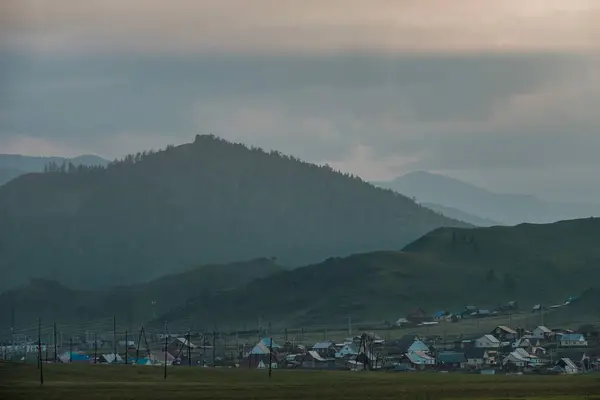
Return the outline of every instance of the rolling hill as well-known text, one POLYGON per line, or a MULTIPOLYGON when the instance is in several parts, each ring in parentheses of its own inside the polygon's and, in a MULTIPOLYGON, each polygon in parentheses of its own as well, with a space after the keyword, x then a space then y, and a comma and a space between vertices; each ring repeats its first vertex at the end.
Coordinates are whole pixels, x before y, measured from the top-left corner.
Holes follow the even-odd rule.
POLYGON ((0 186, 21 175, 29 173, 42 172, 47 165, 51 163, 55 163, 59 165, 64 162, 71 163, 76 166, 81 165, 91 166, 94 165, 101 165, 106 166, 110 162, 95 155, 84 155, 72 158, 54 157, 43 157, 27 156, 15 154, 0 154, 0 186))
MULTIPOLYGON (((600 216, 600 205, 551 202, 542 200, 530 195, 495 193, 447 176, 421 171, 416 171, 404 175, 392 181, 373 183, 377 186, 390 189, 414 198, 422 204, 433 203, 448 208, 452 208, 473 216, 494 221, 499 224, 514 225, 521 223, 549 223, 567 219, 584 218, 592 216, 600 216)), ((443 215, 456 217, 455 213, 447 212, 443 215)))
POLYGON ((286 265, 296 266, 319 261, 328 257, 387 249, 398 249, 433 229, 444 226, 469 226, 464 223, 441 216, 392 191, 376 188, 356 177, 339 173, 326 166, 316 166, 276 152, 267 153, 259 149, 226 142, 213 136, 197 136, 194 142, 161 151, 132 155, 105 168, 85 168, 21 176, 0 188, 0 264, 4 267, 0 290, 26 282, 30 277, 49 278, 75 288, 95 288, 147 281, 169 272, 176 273, 197 264, 222 263, 261 257, 275 257, 286 265))
POLYGON ((460 311, 467 303, 491 309, 510 300, 517 300, 527 312, 533 304, 552 305, 583 292, 577 304, 560 311, 565 319, 581 316, 598 316, 598 284, 600 280, 600 219, 584 219, 541 225, 524 224, 514 227, 497 227, 472 229, 440 228, 415 241, 400 251, 382 251, 330 258, 320 263, 290 270, 279 267, 273 259, 260 259, 244 263, 206 266, 180 274, 168 275, 148 283, 94 291, 72 290, 54 282, 39 280, 0 295, 0 326, 8 326, 14 303, 19 326, 34 326, 39 315, 46 321, 57 320, 62 324, 79 327, 110 326, 113 313, 121 326, 145 325, 160 329, 166 320, 173 329, 218 327, 225 330, 255 327, 258 320, 280 327, 343 326, 350 315, 356 323, 389 320, 393 321, 415 307, 421 307, 431 313, 437 310, 460 311))
POLYGON ((200 319, 214 324, 239 327, 244 323, 255 323, 258 318, 285 326, 343 325, 346 318, 351 315, 354 320, 394 320, 414 307, 422 307, 431 312, 440 309, 456 311, 468 303, 491 308, 515 299, 523 304, 552 304, 582 292, 600 281, 600 219, 584 219, 541 225, 524 224, 514 227, 497 227, 470 229, 444 228, 436 230, 409 245, 401 252, 378 252, 354 255, 346 258, 331 258, 322 263, 279 273, 253 282, 246 286, 211 298, 203 297, 188 302, 186 306, 173 310, 157 319, 185 323, 200 319))
POLYGON ((45 321, 58 321, 63 325, 72 326, 96 324, 112 324, 113 315, 118 319, 119 325, 132 327, 154 318, 174 308, 180 307, 201 294, 207 296, 241 287, 256 279, 263 278, 283 270, 274 260, 263 258, 250 261, 219 265, 205 265, 177 274, 170 274, 147 283, 125 286, 119 286, 99 291, 74 290, 55 281, 44 279, 33 279, 27 284, 0 294, 0 326, 11 327, 13 315, 15 316, 15 326, 22 328, 34 326, 38 317, 45 321))

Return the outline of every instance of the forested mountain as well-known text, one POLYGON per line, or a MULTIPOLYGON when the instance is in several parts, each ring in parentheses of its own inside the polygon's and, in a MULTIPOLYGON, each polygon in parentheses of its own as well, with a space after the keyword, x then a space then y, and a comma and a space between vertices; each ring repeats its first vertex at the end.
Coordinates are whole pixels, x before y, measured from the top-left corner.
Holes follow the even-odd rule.
POLYGON ((0 327, 12 326, 13 320, 18 331, 34 326, 39 317, 45 322, 56 321, 63 325, 81 325, 85 326, 111 324, 113 316, 117 318, 119 325, 133 327, 152 319, 172 309, 184 306, 189 300, 203 296, 213 296, 217 293, 241 287, 254 280, 266 277, 283 270, 274 260, 263 258, 245 262, 217 265, 208 265, 197 267, 183 273, 167 275, 147 283, 125 286, 119 286, 99 291, 74 290, 55 281, 44 279, 31 279, 28 284, 0 293, 0 327))
POLYGON ((267 153, 259 149, 230 143, 212 136, 197 136, 194 143, 168 148, 163 151, 132 155, 105 168, 72 168, 22 176, 0 187, 0 261, 4 274, 0 289, 24 282, 31 277, 51 278, 73 287, 86 288, 145 281, 170 272, 181 271, 200 263, 213 263, 276 256, 284 265, 301 265, 334 256, 385 249, 398 249, 427 232, 442 226, 466 226, 466 224, 441 216, 392 191, 376 188, 356 177, 335 172, 331 168, 309 164, 276 152, 267 153))
MULTIPOLYGON (((477 217, 494 221, 500 224, 513 225, 521 223, 549 223, 567 219, 584 218, 595 216, 600 216, 600 205, 583 203, 579 204, 544 201, 533 196, 520 194, 508 194, 492 192, 447 176, 421 171, 416 171, 401 176, 392 181, 374 183, 378 186, 391 189, 407 196, 413 197, 419 203, 434 203, 444 207, 453 208, 477 217)), ((450 212, 444 215, 455 217, 450 212)))
POLYGON ((1 185, 23 174, 35 172, 41 172, 51 164, 60 166, 64 163, 66 168, 70 163, 75 167, 82 165, 87 166, 99 165, 105 166, 110 162, 97 156, 91 155, 84 155, 73 158, 53 157, 43 157, 27 156, 15 154, 0 154, 0 185, 1 185))
POLYGON ((492 308, 515 299, 523 305, 544 304, 549 305, 562 302, 569 296, 579 294, 600 280, 600 218, 560 222, 547 225, 524 224, 514 227, 499 227, 468 229, 445 228, 436 230, 409 245, 402 252, 379 252, 355 255, 345 258, 331 258, 322 263, 276 274, 243 287, 208 299, 204 297, 189 302, 186 306, 159 317, 156 322, 168 319, 174 325, 200 319, 224 326, 256 322, 257 318, 297 327, 314 325, 333 324, 343 325, 346 318, 351 315, 355 321, 366 320, 373 321, 398 318, 414 307, 422 307, 432 313, 436 310, 461 311, 466 304, 474 304, 484 308, 492 308))

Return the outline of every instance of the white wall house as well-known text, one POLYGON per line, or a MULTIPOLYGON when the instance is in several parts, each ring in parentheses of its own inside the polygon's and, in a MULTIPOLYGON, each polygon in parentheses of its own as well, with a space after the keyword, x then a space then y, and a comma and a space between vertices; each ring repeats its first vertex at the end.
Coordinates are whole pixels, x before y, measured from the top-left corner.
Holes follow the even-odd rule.
POLYGON ((532 332, 531 336, 537 339, 547 339, 552 335, 552 331, 548 328, 544 326, 537 326, 532 332))
POLYGON ((494 336, 490 334, 488 334, 476 339, 474 343, 476 348, 484 348, 488 349, 499 348, 501 344, 500 340, 498 339, 494 336))

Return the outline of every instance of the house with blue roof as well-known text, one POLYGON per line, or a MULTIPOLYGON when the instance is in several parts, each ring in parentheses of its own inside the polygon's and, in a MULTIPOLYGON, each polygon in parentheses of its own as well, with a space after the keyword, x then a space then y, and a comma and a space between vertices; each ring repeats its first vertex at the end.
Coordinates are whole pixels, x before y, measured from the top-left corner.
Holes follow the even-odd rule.
POLYGON ((436 311, 433 316, 433 319, 436 320, 443 320, 448 313, 447 311, 436 311))
POLYGON ((559 342, 561 347, 587 347, 588 343, 583 334, 577 333, 570 333, 568 334, 564 334, 560 336, 559 342))
POLYGON ((464 369, 467 364, 467 359, 465 353, 457 352, 440 352, 437 357, 437 361, 439 365, 448 369, 464 369))
POLYGON ((279 351, 281 347, 274 341, 271 342, 271 338, 263 338, 257 343, 249 353, 253 355, 264 355, 270 353, 270 348, 272 348, 274 353, 279 351))

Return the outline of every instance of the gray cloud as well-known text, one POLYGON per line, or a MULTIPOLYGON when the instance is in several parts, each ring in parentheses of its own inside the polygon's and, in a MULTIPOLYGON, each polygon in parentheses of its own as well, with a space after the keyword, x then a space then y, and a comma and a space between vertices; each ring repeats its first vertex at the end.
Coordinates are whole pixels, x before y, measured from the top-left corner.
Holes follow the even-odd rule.
POLYGON ((172 0, 167 4, 158 0, 88 0, 80 2, 69 0, 9 0, 4 2, 0 20, 0 35, 6 45, 44 52, 92 52, 113 50, 186 53, 200 51, 236 52, 273 51, 293 52, 368 51, 464 52, 499 51, 578 51, 597 47, 600 28, 596 22, 600 14, 600 6, 596 0, 539 1, 506 0, 502 1, 458 0, 330 0, 325 2, 318 0, 172 0))
POLYGON ((382 0, 365 1, 221 0, 160 2, 152 0, 112 0, 77 2, 62 0, 8 0, 0 11, 0 152, 76 155, 87 151, 110 157, 143 149, 190 141, 195 133, 213 133, 228 139, 279 150, 375 179, 385 179, 412 169, 439 170, 484 183, 491 177, 505 189, 537 189, 523 182, 540 177, 539 191, 552 192, 545 170, 564 182, 561 187, 573 187, 571 171, 580 171, 575 176, 595 177, 582 171, 598 169, 600 115, 595 108, 600 102, 600 25, 592 23, 599 18, 600 4, 594 0, 531 2, 512 0, 506 2, 382 0))

